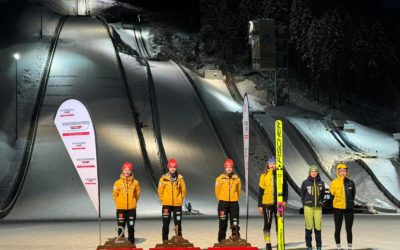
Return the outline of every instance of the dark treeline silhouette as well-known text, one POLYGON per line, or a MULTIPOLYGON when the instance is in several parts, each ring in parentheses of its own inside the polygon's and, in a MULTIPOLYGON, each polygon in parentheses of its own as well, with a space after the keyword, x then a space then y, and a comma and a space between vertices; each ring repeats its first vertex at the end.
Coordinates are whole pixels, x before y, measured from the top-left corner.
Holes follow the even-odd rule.
POLYGON ((384 1, 377 0, 220 0, 200 0, 202 46, 206 54, 215 56, 228 64, 237 64, 242 57, 247 55, 247 63, 250 63, 247 31, 248 27, 248 21, 260 18, 271 18, 289 27, 289 66, 304 83, 318 101, 322 96, 328 96, 330 105, 334 107, 339 103, 345 102, 351 105, 358 105, 359 101, 368 100, 376 104, 382 104, 395 105, 397 96, 400 91, 399 81, 400 47, 400 26, 399 9, 391 9, 385 8, 384 1))

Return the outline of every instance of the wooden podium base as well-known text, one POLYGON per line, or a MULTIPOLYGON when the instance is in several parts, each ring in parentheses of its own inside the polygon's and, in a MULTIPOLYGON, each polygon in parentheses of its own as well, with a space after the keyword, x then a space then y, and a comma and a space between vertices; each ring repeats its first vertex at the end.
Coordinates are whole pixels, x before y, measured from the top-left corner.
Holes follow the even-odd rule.
POLYGON ((165 241, 161 244, 156 244, 155 248, 150 248, 149 250, 167 249, 170 250, 186 250, 190 249, 197 250, 201 250, 201 248, 195 247, 194 246, 194 245, 187 240, 180 236, 174 236, 169 240, 165 241))
POLYGON ((128 241, 126 238, 119 238, 121 239, 113 238, 109 238, 104 245, 101 245, 97 247, 97 250, 144 250, 141 248, 136 248, 136 246, 128 241))
POLYGON ((252 247, 250 243, 249 243, 245 240, 240 238, 240 232, 239 234, 240 227, 238 226, 231 226, 232 231, 232 235, 227 239, 222 240, 220 243, 216 243, 213 247, 208 248, 208 250, 228 250, 226 249, 235 250, 258 250, 258 248, 256 247, 252 247))

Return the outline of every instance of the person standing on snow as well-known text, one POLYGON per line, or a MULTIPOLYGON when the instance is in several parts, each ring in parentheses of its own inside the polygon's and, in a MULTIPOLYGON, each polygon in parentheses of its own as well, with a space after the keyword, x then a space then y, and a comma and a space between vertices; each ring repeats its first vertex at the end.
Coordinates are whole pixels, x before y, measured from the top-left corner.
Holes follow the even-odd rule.
POLYGON ((163 222, 162 233, 162 240, 167 242, 168 238, 170 220, 171 218, 171 213, 173 213, 174 223, 178 228, 178 236, 182 236, 182 228, 181 224, 182 218, 182 205, 186 195, 186 185, 182 175, 178 174, 177 169, 177 163, 175 159, 170 159, 167 165, 168 169, 168 173, 165 174, 160 178, 158 188, 158 195, 160 200, 162 204, 162 218, 163 222))
POLYGON ((334 235, 337 249, 341 249, 340 236, 341 228, 344 217, 347 236, 348 249, 352 249, 352 228, 354 217, 354 201, 356 193, 355 183, 347 177, 348 173, 348 167, 343 163, 339 163, 337 166, 337 178, 333 180, 329 189, 332 196, 334 196, 333 201, 333 213, 335 225, 335 231, 334 235))
MULTIPOLYGON (((276 166, 276 161, 274 156, 270 156, 268 160, 268 164, 264 172, 261 174, 259 184, 258 207, 259 213, 263 215, 264 219, 264 226, 263 230, 264 234, 264 238, 266 245, 266 250, 271 250, 272 248, 270 236, 270 233, 273 215, 275 216, 275 225, 277 231, 277 197, 276 166)), ((285 207, 288 197, 288 187, 286 179, 284 179, 283 186, 283 203, 285 207)))
POLYGON ((321 235, 322 207, 324 202, 325 186, 324 182, 320 178, 317 166, 311 165, 309 168, 309 175, 307 179, 303 181, 300 191, 301 191, 301 197, 304 209, 305 227, 305 238, 307 250, 312 250, 312 231, 314 227, 314 231, 317 249, 321 250, 322 244, 321 235))
POLYGON ((231 226, 239 226, 239 203, 241 188, 241 180, 233 171, 234 164, 232 159, 227 159, 224 164, 225 171, 221 175, 216 178, 215 191, 215 195, 218 202, 219 229, 218 236, 218 242, 220 242, 226 238, 226 234, 228 221, 229 216, 231 226))
POLYGON ((140 196, 140 186, 138 181, 134 177, 132 173, 133 164, 129 162, 125 162, 122 166, 122 173, 119 179, 114 183, 113 190, 113 198, 115 203, 116 209, 117 220, 118 228, 118 235, 124 237, 125 226, 127 222, 128 232, 128 239, 133 245, 135 241, 134 232, 135 232, 134 228, 136 216, 136 206, 140 196))

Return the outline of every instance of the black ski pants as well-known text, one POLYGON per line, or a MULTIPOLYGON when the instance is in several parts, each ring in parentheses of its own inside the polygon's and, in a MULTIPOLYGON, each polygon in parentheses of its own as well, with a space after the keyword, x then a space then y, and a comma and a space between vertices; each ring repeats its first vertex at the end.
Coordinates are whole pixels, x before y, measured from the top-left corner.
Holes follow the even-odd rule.
POLYGON ((263 232, 264 230, 264 234, 268 232, 269 234, 271 229, 273 217, 275 217, 275 222, 276 230, 277 232, 277 206, 273 205, 266 205, 264 204, 262 205, 263 209, 264 225, 263 232))
POLYGON ((230 220, 230 225, 239 225, 239 203, 235 202, 219 201, 218 205, 219 227, 218 238, 218 242, 220 242, 224 239, 226 238, 226 234, 228 221, 228 216, 230 220))
POLYGON ((334 220, 335 226, 335 235, 334 233, 336 244, 340 244, 340 235, 343 219, 344 217, 347 236, 347 241, 350 245, 352 242, 352 229, 354 217, 354 213, 353 209, 338 209, 334 208, 333 211, 334 220))
POLYGON ((118 228, 118 235, 120 236, 124 236, 125 229, 125 225, 127 224, 128 232, 128 239, 133 245, 135 241, 134 232, 135 232, 134 228, 136 216, 136 209, 125 210, 117 209, 116 212, 118 228))
POLYGON ((182 206, 162 206, 162 218, 163 222, 162 233, 162 239, 163 241, 168 240, 169 228, 170 221, 171 217, 171 213, 173 213, 174 225, 178 227, 178 235, 182 237, 182 228, 181 224, 182 218, 182 206))

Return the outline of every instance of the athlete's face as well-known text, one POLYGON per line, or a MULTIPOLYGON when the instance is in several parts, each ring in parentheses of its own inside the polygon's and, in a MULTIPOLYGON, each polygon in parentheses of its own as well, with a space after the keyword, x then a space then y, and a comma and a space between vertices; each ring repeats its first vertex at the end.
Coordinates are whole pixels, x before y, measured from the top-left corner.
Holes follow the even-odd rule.
POLYGON ((127 177, 131 175, 132 171, 128 168, 127 167, 123 169, 123 175, 127 177))
POLYGON ((315 170, 311 170, 313 171, 310 171, 310 175, 313 179, 314 178, 318 175, 318 172, 315 170))
POLYGON ((230 172, 231 174, 233 170, 233 166, 231 164, 227 164, 226 163, 225 168, 226 173, 230 174, 230 172))
POLYGON ((169 168, 169 173, 174 174, 176 171, 177 170, 176 165, 175 163, 170 163, 169 167, 168 170, 169 168))
POLYGON ((276 168, 276 163, 274 163, 270 162, 269 164, 268 162, 268 168, 271 170, 275 170, 276 168))
POLYGON ((342 168, 338 170, 338 172, 339 176, 344 177, 347 175, 347 169, 344 169, 342 168))

